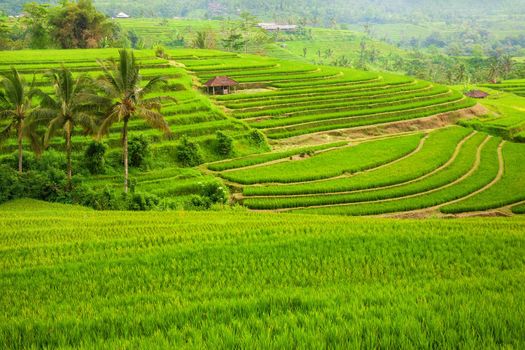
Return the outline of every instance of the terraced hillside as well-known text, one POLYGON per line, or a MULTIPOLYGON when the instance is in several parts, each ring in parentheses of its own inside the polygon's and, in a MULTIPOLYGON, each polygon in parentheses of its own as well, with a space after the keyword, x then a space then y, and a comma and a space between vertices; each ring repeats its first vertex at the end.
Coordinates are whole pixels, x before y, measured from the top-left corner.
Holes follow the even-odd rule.
POLYGON ((525 200, 525 188, 522 183, 521 176, 525 170, 525 145, 507 142, 487 134, 456 126, 452 126, 425 133, 419 132, 385 138, 370 139, 345 145, 335 144, 332 148, 310 152, 304 150, 295 155, 290 152, 283 154, 281 158, 269 160, 259 156, 262 161, 258 163, 252 158, 250 164, 233 161, 216 163, 209 166, 240 191, 235 198, 249 208, 259 210, 273 210, 312 213, 354 215, 378 215, 382 214, 415 216, 482 211, 509 207, 525 200))
POLYGON ((476 103, 461 94, 446 87, 391 74, 380 74, 336 67, 325 67, 247 55, 233 55, 227 58, 216 59, 203 56, 189 55, 185 50, 169 51, 173 59, 183 64, 203 82, 215 76, 222 75, 228 76, 238 81, 243 89, 267 89, 263 91, 247 91, 243 93, 215 97, 216 101, 227 109, 232 116, 247 123, 250 127, 262 130, 270 139, 282 139, 300 135, 343 129, 366 127, 419 119, 434 115, 472 107, 476 103))
MULTIPOLYGON (((185 69, 173 66, 167 60, 156 58, 152 50, 143 50, 134 52, 142 65, 141 73, 146 84, 148 78, 161 75, 168 78, 168 84, 164 90, 152 93, 149 97, 164 97, 162 112, 170 126, 174 136, 171 140, 164 138, 161 132, 150 128, 143 120, 133 120, 129 124, 131 138, 136 135, 143 135, 152 143, 151 148, 155 162, 151 171, 146 172, 142 169, 132 169, 132 176, 138 191, 146 191, 162 196, 185 196, 199 191, 200 184, 217 180, 211 177, 205 177, 198 171, 191 169, 182 169, 175 158, 174 150, 183 135, 198 143, 206 161, 218 160, 224 157, 215 152, 216 132, 221 131, 234 138, 236 154, 241 155, 256 152, 267 147, 251 143, 247 135, 249 129, 244 123, 229 117, 210 102, 208 98, 194 89, 192 77, 188 75, 185 69)), ((45 74, 51 69, 64 66, 73 71, 75 76, 82 74, 97 77, 101 72, 98 60, 118 59, 117 49, 97 49, 95 50, 43 50, 0 52, 0 72, 5 72, 14 66, 22 73, 27 82, 31 82, 34 76, 38 87, 47 92, 51 92, 52 88, 45 74)), ((111 129, 110 135, 103 140, 110 148, 108 157, 118 168, 121 156, 119 124, 111 129)), ((83 183, 90 184, 95 188, 103 188, 107 186, 119 188, 122 181, 120 171, 106 175, 86 178, 83 183)), ((92 137, 83 135, 78 129, 73 139, 74 156, 79 162, 88 143, 92 141, 92 137)), ((1 153, 3 158, 9 157, 16 148, 16 139, 12 139, 1 145, 1 153)), ((50 141, 50 149, 61 151, 64 146, 63 137, 57 136, 50 141)))
MULTIPOLYGON (((468 128, 449 125, 461 116, 460 109, 468 113, 476 102, 449 88, 401 76, 303 64, 264 57, 215 51, 179 49, 168 52, 169 59, 157 59, 151 51, 136 51, 143 66, 142 72, 145 77, 160 75, 170 77, 167 88, 152 95, 166 97, 162 110, 175 135, 175 139, 166 139, 141 121, 133 121, 130 125, 132 135, 143 135, 152 142, 153 163, 148 169, 138 168, 131 170, 134 190, 186 202, 202 192, 206 184, 228 185, 232 191, 232 200, 252 209, 351 215, 441 215, 515 207, 520 212, 520 203, 525 200, 521 178, 524 146, 510 143, 498 137, 468 128), (174 154, 183 134, 199 144, 207 164, 199 168, 184 168, 178 162, 174 154), (218 75, 227 75, 241 83, 236 94, 207 96, 197 89, 199 84, 218 75), (216 153, 216 133, 219 129, 234 139, 234 151, 228 156, 216 153), (253 129, 258 129, 268 136, 274 148, 271 153, 266 143, 253 140, 253 129), (504 188, 512 189, 512 195, 497 195, 504 188)), ((84 50, 80 51, 28 51, 0 53, 0 72, 14 65, 30 80, 35 72, 37 85, 49 90, 44 73, 49 69, 63 64, 78 74, 99 75, 98 59, 116 58, 117 50, 84 50)), ((108 158, 116 167, 104 175, 92 176, 80 170, 80 181, 96 190, 121 188, 121 153, 119 145, 120 130, 115 126, 106 141, 110 147, 108 158)), ((93 137, 78 134, 74 138, 75 157, 79 168, 84 150, 93 137)), ((2 147, 2 160, 11 157, 16 144, 12 140, 2 147)), ((57 137, 51 141, 51 148, 61 152, 63 140, 57 137)))
POLYGON ((210 30, 218 31, 224 24, 220 21, 204 20, 182 19, 138 18, 130 18, 126 19, 114 19, 124 30, 133 31, 143 40, 144 47, 152 47, 156 44, 161 44, 170 47, 177 47, 187 45, 197 31, 210 30))
POLYGON ((516 79, 512 80, 506 80, 500 83, 494 84, 484 84, 480 86, 491 88, 491 89, 503 91, 513 93, 519 96, 524 96, 525 98, 525 79, 516 79))
MULTIPOLYGON (((163 102, 162 112, 171 126, 175 137, 184 135, 196 138, 203 141, 217 130, 228 130, 237 131, 248 130, 244 125, 226 117, 221 111, 209 103, 208 99, 195 91, 192 87, 192 80, 183 68, 171 66, 168 61, 155 57, 154 52, 149 50, 135 51, 142 67, 141 74, 144 80, 156 76, 163 76, 168 78, 168 85, 164 91, 152 93, 151 97, 170 97, 163 102)), ((26 80, 31 81, 35 75, 37 86, 49 93, 52 89, 45 76, 45 72, 62 65, 73 71, 75 75, 84 74, 94 77, 100 75, 101 70, 97 61, 119 57, 116 49, 100 50, 58 50, 2 52, 0 56, 0 72, 8 71, 12 66, 18 69, 24 75, 26 80)), ((147 125, 141 121, 133 121, 130 125, 130 131, 153 136, 159 132, 150 130, 145 131, 147 125)), ((117 132, 111 134, 108 142, 112 145, 117 145, 119 136, 117 132)), ((78 137, 73 142, 80 147, 90 138, 78 137)), ((158 142, 158 147, 169 148, 170 142, 158 142)), ((51 143, 55 146, 59 146, 62 141, 58 138, 51 143)))
POLYGON ((508 140, 523 142, 525 141, 525 96, 519 96, 514 93, 491 89, 486 87, 481 88, 490 94, 488 97, 479 101, 482 106, 486 108, 486 114, 479 116, 479 117, 461 121, 461 124, 481 131, 485 131, 497 136, 501 136, 508 140))

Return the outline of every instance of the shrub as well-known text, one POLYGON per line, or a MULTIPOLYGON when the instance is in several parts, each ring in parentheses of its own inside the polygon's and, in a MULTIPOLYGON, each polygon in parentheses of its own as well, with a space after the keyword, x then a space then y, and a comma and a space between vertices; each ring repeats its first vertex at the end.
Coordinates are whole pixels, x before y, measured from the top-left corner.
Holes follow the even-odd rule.
POLYGON ((66 157, 64 153, 59 151, 53 150, 47 150, 40 158, 36 158, 33 163, 31 167, 32 170, 44 171, 53 170, 59 170, 65 173, 66 167, 66 157))
POLYGON ((130 140, 128 146, 129 165, 132 167, 140 167, 146 164, 147 159, 149 159, 150 155, 149 142, 147 138, 141 134, 137 136, 133 136, 130 140))
POLYGON ((165 50, 163 46, 159 45, 156 45, 155 48, 155 56, 161 58, 165 58, 166 56, 165 50))
POLYGON ((47 201, 68 202, 68 196, 66 188, 67 186, 66 174, 61 170, 55 168, 51 168, 44 171, 38 171, 32 170, 21 175, 19 180, 23 189, 23 192, 18 194, 18 198, 24 197, 38 199, 47 201))
POLYGON ((259 130, 255 129, 251 131, 249 135, 250 141, 254 144, 258 146, 260 146, 266 143, 266 139, 265 135, 259 130))
POLYGON ((220 131, 217 131, 216 135, 217 143, 217 149, 216 149, 218 154, 223 156, 227 156, 231 154, 233 149, 233 140, 231 137, 220 131))
POLYGON ((11 167, 7 165, 0 165, 0 203, 1 203, 17 198, 20 191, 20 184, 17 172, 11 167))
POLYGON ((227 202, 228 198, 228 194, 223 185, 219 183, 215 182, 208 182, 210 183, 201 184, 201 188, 200 195, 205 198, 207 198, 213 203, 219 203, 223 204, 227 202))
POLYGON ((119 196, 113 189, 106 187, 101 191, 95 191, 88 187, 80 185, 81 186, 75 186, 71 194, 72 203, 86 206, 94 208, 96 210, 124 210, 128 209, 128 204, 125 197, 121 195, 119 196))
POLYGON ((200 151, 198 144, 189 140, 187 137, 183 137, 179 143, 176 148, 176 155, 177 159, 182 165, 191 167, 192 166, 196 166, 203 163, 203 158, 200 151))
POLYGON ((210 199, 209 198, 198 195, 192 195, 189 200, 185 203, 184 208, 187 210, 206 210, 211 208, 212 203, 210 199))
POLYGON ((131 197, 129 205, 129 210, 138 211, 142 211, 151 210, 155 208, 159 203, 159 199, 156 195, 150 194, 134 193, 131 197))
MULTIPOLYGON (((23 170, 26 171, 33 168, 35 164, 36 159, 34 153, 32 152, 23 151, 23 160, 22 162, 23 170)), ((9 156, 7 157, 2 159, 2 164, 4 164, 10 168, 13 169, 18 169, 18 154, 19 153, 15 152, 9 156)))
POLYGON ((92 141, 87 147, 84 154, 84 161, 85 165, 91 175, 102 174, 105 172, 105 155, 107 148, 103 143, 95 142, 97 141, 92 141))

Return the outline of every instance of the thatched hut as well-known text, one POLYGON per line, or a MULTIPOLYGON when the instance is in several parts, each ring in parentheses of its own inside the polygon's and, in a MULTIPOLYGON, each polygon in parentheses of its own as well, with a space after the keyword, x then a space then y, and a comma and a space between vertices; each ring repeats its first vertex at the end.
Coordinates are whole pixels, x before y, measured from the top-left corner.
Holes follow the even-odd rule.
POLYGON ((204 84, 206 88, 208 93, 215 95, 223 95, 230 94, 233 88, 234 92, 239 83, 234 80, 226 76, 218 76, 211 79, 204 84))

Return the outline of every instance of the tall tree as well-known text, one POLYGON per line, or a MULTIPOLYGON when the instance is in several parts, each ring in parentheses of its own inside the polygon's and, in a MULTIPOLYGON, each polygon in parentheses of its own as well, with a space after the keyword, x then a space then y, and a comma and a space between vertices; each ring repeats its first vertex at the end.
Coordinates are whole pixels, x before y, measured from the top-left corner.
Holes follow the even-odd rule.
POLYGON ((49 16, 49 22, 52 27, 52 34, 56 42, 63 48, 93 48, 98 47, 103 38, 115 36, 117 30, 116 24, 108 20, 106 16, 100 12, 96 10, 91 0, 80 0, 71 2, 64 0, 61 5, 51 10, 49 16))
POLYGON ((52 46, 50 35, 50 27, 48 22, 48 18, 50 9, 48 4, 40 4, 33 2, 24 5, 24 11, 25 15, 22 19, 22 23, 25 29, 25 38, 30 49, 44 49, 52 46))
POLYGON ((172 134, 168 124, 160 112, 161 105, 160 100, 156 98, 146 99, 146 94, 157 88, 159 84, 166 83, 166 79, 160 76, 151 79, 142 87, 141 81, 140 68, 133 53, 127 50, 119 50, 119 61, 114 61, 100 62, 104 74, 98 80, 98 84, 112 104, 108 112, 104 117, 101 122, 98 134, 101 137, 109 132, 110 127, 117 122, 122 122, 122 138, 124 169, 124 189, 127 194, 128 190, 128 178, 129 174, 128 165, 128 123, 131 118, 140 118, 146 121, 149 125, 162 131, 167 135, 172 134))
POLYGON ((75 78, 68 68, 63 68, 51 71, 48 74, 53 86, 53 95, 40 93, 41 101, 41 107, 34 113, 41 119, 47 120, 48 126, 45 136, 45 144, 48 145, 50 138, 61 132, 64 137, 67 162, 67 177, 69 185, 71 188, 72 172, 72 137, 77 127, 81 127, 85 134, 95 131, 96 125, 96 115, 102 110, 105 99, 98 98, 90 86, 90 81, 88 77, 82 76, 75 78))
POLYGON ((0 141, 7 139, 13 130, 16 131, 18 148, 18 170, 21 174, 23 170, 23 138, 28 139, 34 151, 39 154, 42 148, 39 135, 37 133, 35 120, 31 114, 33 110, 32 100, 36 90, 33 88, 34 84, 28 85, 15 68, 12 68, 10 73, 3 74, 1 83, 2 89, 0 92, 0 121, 7 121, 7 124, 0 133, 0 141))

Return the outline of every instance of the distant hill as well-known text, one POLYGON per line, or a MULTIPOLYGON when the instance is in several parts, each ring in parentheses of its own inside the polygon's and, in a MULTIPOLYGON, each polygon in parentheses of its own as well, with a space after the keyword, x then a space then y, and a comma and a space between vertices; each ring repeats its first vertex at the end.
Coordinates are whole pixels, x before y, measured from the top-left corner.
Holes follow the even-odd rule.
MULTIPOLYGON (((122 10, 133 16, 150 17, 164 17, 223 18, 232 16, 241 11, 249 11, 262 18, 280 20, 304 17, 320 24, 365 22, 380 23, 403 20, 408 22, 429 19, 456 20, 490 14, 501 14, 514 15, 525 12, 521 0, 484 1, 464 0, 457 1, 449 0, 440 1, 424 0, 334 0, 329 2, 317 0, 271 0, 263 1, 241 0, 152 0, 147 2, 136 0, 122 0, 118 2, 111 0, 93 0, 97 7, 109 15, 115 15, 122 10)), ((10 14, 18 14, 27 0, 7 0, 0 3, 0 8, 10 14)), ((41 3, 57 3, 53 0, 35 0, 41 3)))

